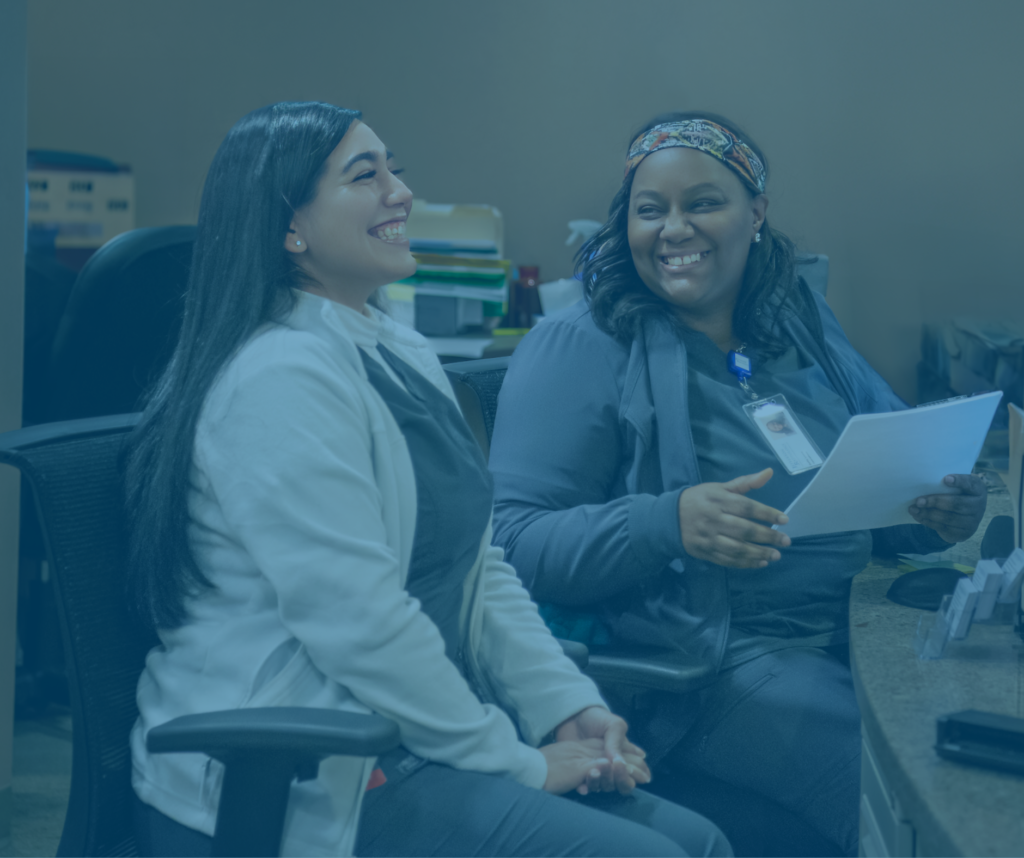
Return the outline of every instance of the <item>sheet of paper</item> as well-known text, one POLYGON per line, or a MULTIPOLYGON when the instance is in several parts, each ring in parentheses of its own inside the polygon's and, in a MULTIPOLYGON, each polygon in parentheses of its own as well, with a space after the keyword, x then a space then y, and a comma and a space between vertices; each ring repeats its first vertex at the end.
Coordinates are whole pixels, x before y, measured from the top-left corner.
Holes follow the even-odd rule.
POLYGON ((857 415, 851 418, 823 466, 786 511, 790 523, 776 527, 792 537, 875 528, 914 522, 907 509, 916 498, 929 494, 950 493, 942 478, 952 473, 970 473, 980 452, 1002 392, 996 392, 885 414, 857 415))
POLYGON ((1015 528, 1015 544, 1019 549, 1022 545, 1022 508, 1024 501, 1022 494, 1022 463, 1024 463, 1024 412, 1017 406, 1011 403, 1009 407, 1009 437, 1010 447, 1009 470, 1007 481, 1007 486, 1013 505, 1015 528))

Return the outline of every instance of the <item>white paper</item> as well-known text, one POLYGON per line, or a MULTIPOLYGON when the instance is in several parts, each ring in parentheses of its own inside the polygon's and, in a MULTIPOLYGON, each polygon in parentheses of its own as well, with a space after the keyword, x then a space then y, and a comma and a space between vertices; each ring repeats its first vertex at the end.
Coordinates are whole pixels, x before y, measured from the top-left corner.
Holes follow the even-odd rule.
POLYGON ((1024 459, 1024 412, 1017 406, 1011 403, 1009 407, 1009 439, 1010 445, 1009 472, 1007 482, 1008 489, 1013 505, 1015 529, 1015 546, 1019 549, 1022 545, 1022 500, 1022 461, 1024 459))
POLYGON ((775 527, 793 537, 876 528, 915 522, 908 510, 913 500, 926 495, 953 492, 942 480, 947 474, 970 474, 980 452, 1002 392, 997 392, 884 414, 857 415, 851 418, 823 466, 786 511, 790 523, 775 527))
POLYGON ((1024 550, 1018 547, 1005 561, 1002 568, 1004 579, 1003 586, 1000 592, 999 601, 1003 603, 1016 603, 1020 597, 1022 581, 1024 583, 1024 550))

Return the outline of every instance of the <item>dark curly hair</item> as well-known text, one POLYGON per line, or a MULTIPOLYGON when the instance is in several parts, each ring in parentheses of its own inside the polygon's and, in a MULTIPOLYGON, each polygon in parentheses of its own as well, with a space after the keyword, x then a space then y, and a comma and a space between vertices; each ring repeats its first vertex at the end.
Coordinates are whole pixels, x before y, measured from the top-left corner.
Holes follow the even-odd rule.
MULTIPOLYGON (((627 236, 628 213, 634 170, 627 175, 611 204, 607 221, 577 252, 574 271, 583 281, 586 298, 597 326, 620 341, 629 342, 637 337, 647 317, 666 317, 675 324, 682 324, 672 304, 649 289, 642 281, 635 268, 627 236)), ((772 228, 766 218, 760 229, 762 240, 751 246, 733 319, 734 331, 742 341, 758 348, 767 356, 780 354, 789 345, 779 333, 779 322, 791 313, 807 320, 813 332, 819 326, 813 298, 806 284, 795 273, 796 252, 793 242, 781 232, 772 228)), ((761 160, 768 175, 768 162, 758 145, 731 121, 708 112, 674 112, 657 115, 635 132, 629 142, 656 125, 692 119, 707 119, 728 129, 749 146, 761 160)))

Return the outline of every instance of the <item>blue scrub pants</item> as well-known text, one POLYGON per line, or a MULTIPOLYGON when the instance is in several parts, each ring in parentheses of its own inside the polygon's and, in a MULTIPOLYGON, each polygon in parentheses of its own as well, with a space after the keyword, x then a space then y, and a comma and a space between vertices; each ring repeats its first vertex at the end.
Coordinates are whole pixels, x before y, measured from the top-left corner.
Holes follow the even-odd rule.
MULTIPOLYGON (((672 792, 671 780, 684 781, 691 772, 741 788, 779 806, 812 829, 804 844, 790 839, 786 854, 820 855, 830 842, 839 854, 857 855, 861 743, 860 717, 848 664, 827 649, 800 647, 772 652, 721 673, 715 683, 699 692, 699 716, 684 738, 655 768, 654 777, 659 793, 685 800, 685 791, 672 792)), ((708 809, 697 804, 729 834, 749 823, 739 817, 748 813, 744 806, 708 809)))

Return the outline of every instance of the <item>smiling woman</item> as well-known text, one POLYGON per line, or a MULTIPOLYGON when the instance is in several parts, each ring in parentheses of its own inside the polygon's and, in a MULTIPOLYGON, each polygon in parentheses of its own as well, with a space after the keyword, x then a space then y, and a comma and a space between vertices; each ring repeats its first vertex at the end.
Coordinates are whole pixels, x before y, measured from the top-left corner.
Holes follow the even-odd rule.
POLYGON ((650 779, 642 751, 626 738, 626 722, 609 712, 594 686, 563 653, 491 539, 492 481, 442 370, 427 342, 371 305, 374 291, 416 269, 404 231, 412 199, 385 146, 355 112, 320 103, 283 103, 248 114, 234 127, 216 154, 204 189, 180 342, 129 444, 126 503, 131 523, 129 582, 139 613, 160 635, 138 685, 139 717, 131 736, 138 839, 145 855, 210 855, 222 768, 199 755, 152 755, 145 746, 148 730, 180 715, 246 707, 305 706, 384 715, 398 724, 402 747, 376 761, 339 757, 321 764, 317 778, 293 784, 281 854, 340 855, 630 855, 729 854, 728 844, 715 827, 694 813, 633 789, 650 779), (610 792, 595 806, 590 792, 610 792))
POLYGON ((791 540, 771 526, 787 522, 783 512, 813 477, 851 415, 906 407, 846 340, 832 312, 794 274, 794 244, 768 224, 767 160, 751 138, 721 116, 682 113, 658 116, 635 134, 627 155, 625 177, 604 225, 582 248, 577 261, 587 300, 547 318, 517 349, 502 387, 491 446, 490 466, 495 478, 495 537, 559 634, 579 630, 585 643, 652 646, 682 663, 714 672, 715 680, 692 696, 652 692, 624 711, 646 748, 661 790, 696 807, 721 825, 741 854, 856 854, 860 738, 857 706, 845 658, 849 580, 877 553, 937 551, 974 533, 984 511, 986 491, 971 474, 946 477, 959 493, 921 498, 909 509, 917 525, 791 540))

